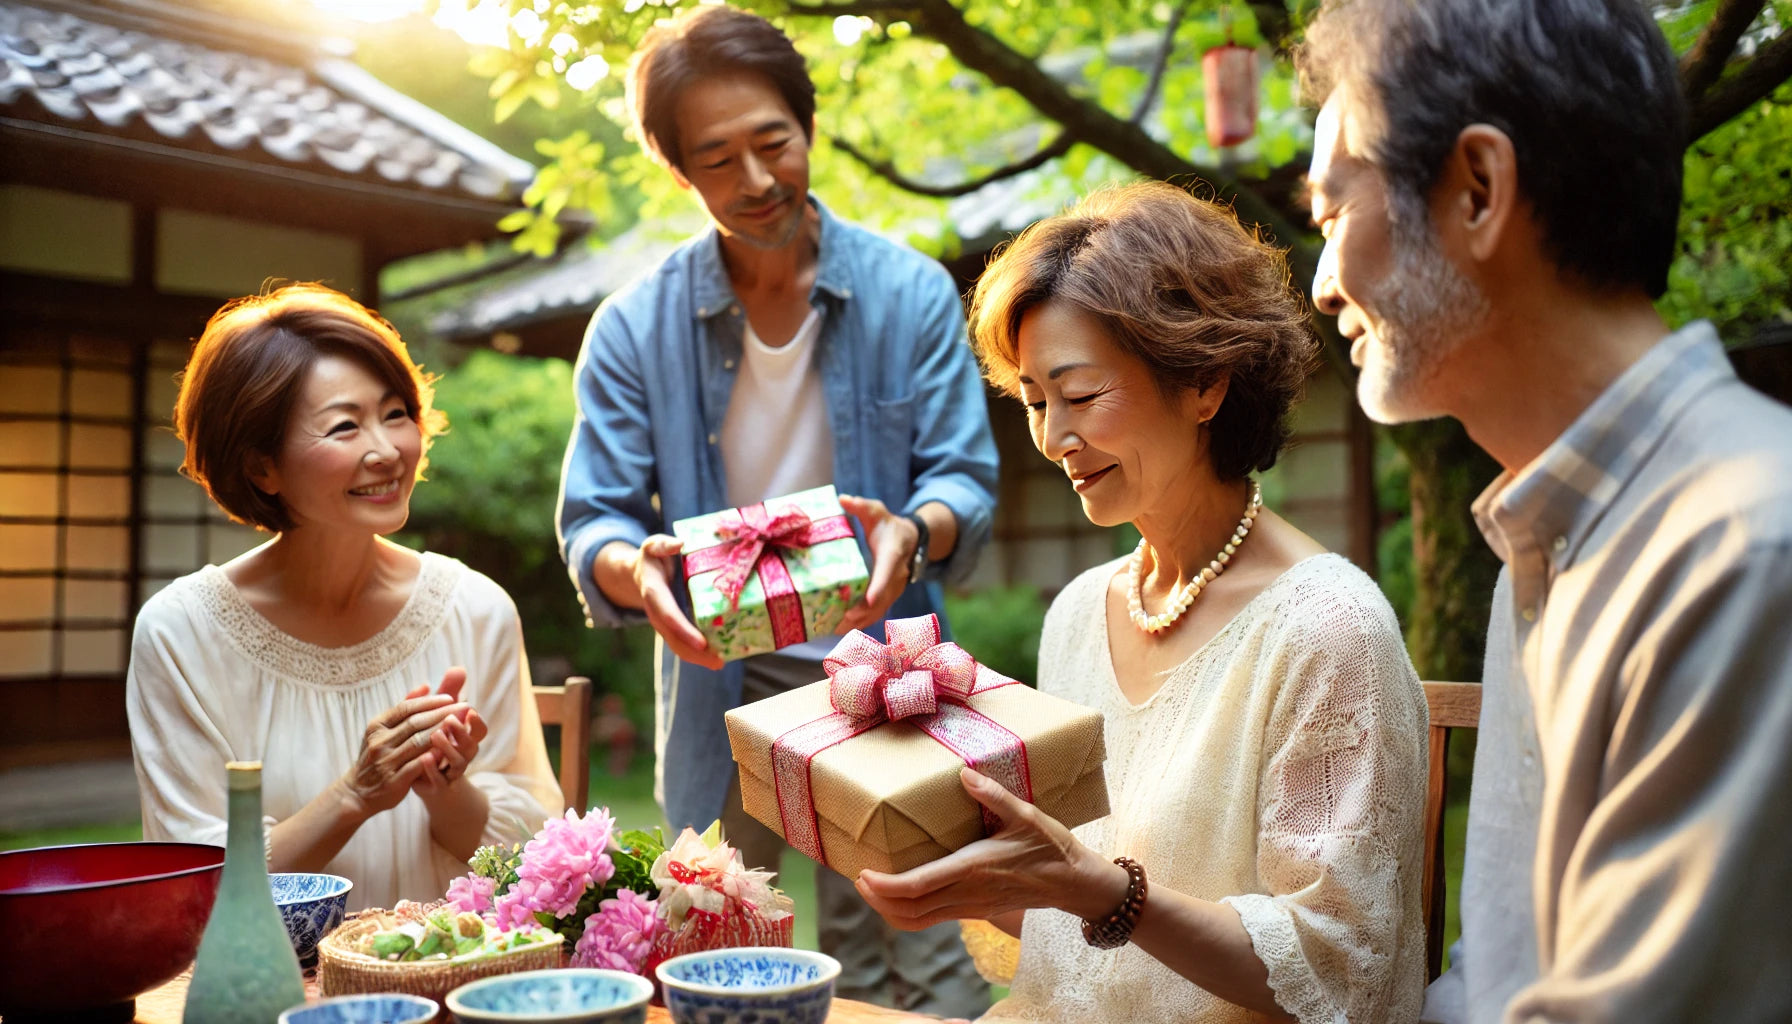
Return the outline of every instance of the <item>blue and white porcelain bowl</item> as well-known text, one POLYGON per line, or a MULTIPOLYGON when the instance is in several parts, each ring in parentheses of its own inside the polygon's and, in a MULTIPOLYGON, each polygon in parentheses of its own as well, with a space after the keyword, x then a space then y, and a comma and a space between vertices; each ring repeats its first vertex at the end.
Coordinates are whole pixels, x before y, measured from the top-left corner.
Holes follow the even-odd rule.
POLYGON ((589 968, 567 968, 506 974, 474 981, 448 992, 446 1004, 460 1024, 514 1024, 518 1022, 554 1022, 558 1024, 643 1024, 654 987, 642 976, 617 971, 589 968))
POLYGON ((280 912, 291 943, 301 963, 308 966, 316 961, 318 941, 342 922, 346 907, 346 898, 353 886, 351 880, 335 875, 315 873, 269 873, 275 903, 280 912))
POLYGON ((324 999, 316 1003, 287 1010, 279 1015, 279 1024, 429 1024, 439 1013, 439 1005, 433 1000, 420 996, 392 993, 348 995, 324 999))
POLYGON ((656 968, 666 1005, 675 1024, 825 1024, 840 966, 835 959, 819 952, 779 947, 748 947, 692 953, 667 960, 656 968))

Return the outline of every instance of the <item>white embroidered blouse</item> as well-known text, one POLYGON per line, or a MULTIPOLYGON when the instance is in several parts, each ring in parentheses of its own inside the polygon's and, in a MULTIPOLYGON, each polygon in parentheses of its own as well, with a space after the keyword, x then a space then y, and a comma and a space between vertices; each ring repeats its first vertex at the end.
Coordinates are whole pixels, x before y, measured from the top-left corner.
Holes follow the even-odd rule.
MULTIPOLYGON (((251 606, 217 565, 178 579, 145 603, 136 622, 127 685, 127 706, 141 796, 145 839, 223 844, 226 832, 225 763, 234 760, 261 760, 264 825, 270 827, 299 810, 354 763, 366 725, 420 683, 435 688, 448 668, 463 664, 469 672, 463 695, 490 727, 466 778, 486 794, 490 808, 481 843, 524 841, 562 806, 529 687, 518 612, 506 593, 488 578, 447 557, 426 553, 412 594, 395 619, 374 637, 348 648, 323 648, 284 634, 251 606)), ((432 840, 426 806, 414 792, 394 808, 368 819, 323 870, 353 880, 349 909, 439 898, 467 865, 432 840)))
MULTIPOLYGON (((1108 646, 1106 594, 1118 562, 1084 572, 1058 596, 1047 615, 1040 649, 1039 688, 1104 713, 1111 815, 1073 830, 1080 841, 1109 856, 1127 855, 1145 865, 1151 885, 1230 905, 1239 913, 1279 1004, 1303 1023, 1400 1024, 1416 1019, 1424 980, 1425 936, 1420 907, 1428 719, 1423 694, 1391 609, 1373 581, 1341 556, 1310 556, 1286 571, 1165 681, 1148 701, 1134 706, 1117 687, 1108 646)), ((1022 1021, 1208 1024, 1257 1020, 1253 1013, 1214 997, 1133 945, 1102 952, 1084 943, 1078 918, 1053 909, 1026 913, 1013 989, 982 1021, 1022 1021)))

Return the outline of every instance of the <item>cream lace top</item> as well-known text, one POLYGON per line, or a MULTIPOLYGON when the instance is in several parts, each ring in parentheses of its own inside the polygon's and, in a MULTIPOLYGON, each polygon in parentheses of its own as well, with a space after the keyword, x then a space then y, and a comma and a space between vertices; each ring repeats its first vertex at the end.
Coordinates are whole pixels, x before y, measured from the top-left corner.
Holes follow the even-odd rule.
MULTIPOLYGON (((1143 705, 1132 705, 1117 687, 1109 655, 1105 595, 1119 562, 1080 574, 1055 600, 1046 618, 1039 656, 1039 689, 1102 711, 1105 720, 1111 816, 1074 829, 1079 841, 1109 856, 1128 855, 1146 866, 1151 886, 1232 905, 1240 915, 1280 1005, 1304 1023, 1399 1024, 1415 1019, 1422 995, 1425 947, 1420 894, 1428 719, 1424 699, 1392 611, 1372 580, 1339 555, 1318 555, 1289 568, 1183 665, 1143 705)), ((1257 1015, 1208 994, 1133 945, 1106 953, 1086 945, 1077 919, 1057 910, 1026 913, 1013 992, 982 1020, 1133 1024, 1252 1021, 1257 1015)))
MULTIPOLYGON (((322 648, 287 635, 254 610, 217 565, 176 580, 144 604, 136 623, 127 682, 127 707, 141 796, 145 839, 223 844, 226 832, 225 762, 262 760, 264 823, 268 828, 297 811, 354 764, 366 725, 419 683, 436 687, 447 668, 464 664, 469 674, 463 694, 490 727, 466 778, 486 794, 491 808, 481 843, 522 841, 562 806, 533 700, 524 699, 529 681, 516 606, 496 583, 452 559, 426 553, 411 597, 389 626, 363 643, 343 648, 322 648)), ((432 840, 425 804, 414 792, 392 809, 367 820, 324 870, 353 880, 349 909, 440 897, 466 865, 432 840)))

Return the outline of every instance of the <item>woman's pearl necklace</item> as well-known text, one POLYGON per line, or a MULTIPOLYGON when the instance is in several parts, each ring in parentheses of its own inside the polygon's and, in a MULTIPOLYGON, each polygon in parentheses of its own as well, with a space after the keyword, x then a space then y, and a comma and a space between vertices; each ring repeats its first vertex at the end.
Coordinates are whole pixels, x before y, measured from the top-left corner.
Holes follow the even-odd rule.
POLYGON ((1232 537, 1211 563, 1174 594, 1163 612, 1156 615, 1146 615, 1143 605, 1144 556, 1149 545, 1143 537, 1130 558, 1130 586, 1128 594, 1129 611, 1132 622, 1141 630, 1154 634, 1167 629, 1179 620, 1206 586, 1222 572, 1250 531, 1262 507, 1261 489, 1257 482, 1253 480, 1247 508, 1232 537))

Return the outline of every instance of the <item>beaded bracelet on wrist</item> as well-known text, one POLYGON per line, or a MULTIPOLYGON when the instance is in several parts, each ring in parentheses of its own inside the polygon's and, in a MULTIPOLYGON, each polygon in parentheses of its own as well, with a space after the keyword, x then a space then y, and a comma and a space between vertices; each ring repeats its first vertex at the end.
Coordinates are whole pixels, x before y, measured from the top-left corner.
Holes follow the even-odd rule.
POLYGON ((1088 944, 1099 949, 1113 949, 1128 944, 1147 895, 1148 885, 1142 864, 1122 855, 1113 861, 1128 872, 1128 889, 1119 907, 1110 915, 1099 921, 1084 920, 1082 927, 1083 936, 1088 944))

